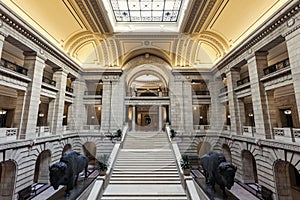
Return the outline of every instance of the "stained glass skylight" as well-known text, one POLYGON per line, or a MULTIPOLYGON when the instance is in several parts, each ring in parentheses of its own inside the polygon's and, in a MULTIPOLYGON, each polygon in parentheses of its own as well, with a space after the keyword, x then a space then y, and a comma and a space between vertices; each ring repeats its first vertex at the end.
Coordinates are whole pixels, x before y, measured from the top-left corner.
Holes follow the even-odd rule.
POLYGON ((182 2, 182 0, 110 0, 111 6, 115 16, 116 22, 177 22, 182 2))

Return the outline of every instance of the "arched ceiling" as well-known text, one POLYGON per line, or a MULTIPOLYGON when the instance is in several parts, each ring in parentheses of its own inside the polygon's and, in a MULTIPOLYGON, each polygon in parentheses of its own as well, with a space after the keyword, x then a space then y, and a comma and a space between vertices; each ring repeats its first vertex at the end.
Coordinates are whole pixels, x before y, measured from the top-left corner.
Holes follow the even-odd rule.
POLYGON ((157 23, 151 25, 153 31, 149 33, 149 27, 147 23, 139 24, 140 29, 133 29, 135 23, 127 24, 122 26, 128 26, 125 33, 115 32, 116 21, 111 21, 107 0, 103 1, 99 0, 62 0, 58 1, 48 0, 2 0, 0 3, 9 8, 60 49, 66 53, 84 68, 98 68, 110 66, 122 67, 129 59, 142 54, 150 53, 161 57, 173 67, 194 67, 206 69, 210 69, 216 61, 224 56, 246 38, 284 5, 291 2, 290 0, 189 0, 183 0, 185 9, 182 15, 182 19, 178 25, 179 29, 175 32, 168 28, 168 24, 157 23))

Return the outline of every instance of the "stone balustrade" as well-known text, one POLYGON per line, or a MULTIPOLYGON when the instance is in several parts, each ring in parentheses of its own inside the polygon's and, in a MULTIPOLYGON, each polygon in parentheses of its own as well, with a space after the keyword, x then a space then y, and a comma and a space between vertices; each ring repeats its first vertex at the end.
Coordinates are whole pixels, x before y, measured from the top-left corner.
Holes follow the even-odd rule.
POLYGON ((16 140, 17 138, 18 128, 0 128, 0 135, 1 141, 5 141, 16 140))
POLYGON ((285 127, 283 128, 273 128, 273 132, 274 136, 275 139, 279 139, 289 141, 295 142, 296 140, 299 141, 300 141, 300 128, 293 128, 285 127))

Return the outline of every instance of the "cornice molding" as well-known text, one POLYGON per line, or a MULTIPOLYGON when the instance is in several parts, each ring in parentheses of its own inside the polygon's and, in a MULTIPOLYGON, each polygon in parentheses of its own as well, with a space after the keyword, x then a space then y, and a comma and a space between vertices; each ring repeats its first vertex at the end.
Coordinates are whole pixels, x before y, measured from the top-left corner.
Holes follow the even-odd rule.
MULTIPOLYGON (((216 66, 213 70, 219 70, 226 66, 227 65, 239 56, 241 55, 259 42, 265 38, 282 25, 294 16, 300 11, 300 5, 298 2, 297 4, 292 6, 292 7, 275 19, 272 23, 268 25, 252 37, 249 41, 233 50, 231 55, 229 55, 220 60, 216 66)), ((297 29, 293 30, 292 31, 292 32, 296 30, 297 29)))
MULTIPOLYGON (((51 47, 43 41, 45 41, 49 42, 42 36, 37 33, 36 33, 31 30, 29 30, 15 20, 8 14, 2 9, 0 7, 0 21, 2 21, 13 29, 17 32, 24 36, 37 45, 37 46, 46 51, 65 64, 77 72, 79 71, 79 67, 72 61, 63 58, 61 54, 65 54, 64 53, 55 48, 51 47), (38 38, 38 37, 42 38, 42 40, 38 38)), ((25 22, 17 17, 18 19, 19 20, 26 24, 25 22)), ((66 54, 65 56, 70 59, 66 54)))

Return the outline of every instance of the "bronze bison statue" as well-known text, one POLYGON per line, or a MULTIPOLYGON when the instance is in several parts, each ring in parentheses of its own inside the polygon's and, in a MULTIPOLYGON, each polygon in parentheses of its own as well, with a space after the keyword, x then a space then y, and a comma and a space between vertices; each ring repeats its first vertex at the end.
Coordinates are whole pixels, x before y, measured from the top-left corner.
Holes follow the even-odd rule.
POLYGON ((219 185, 223 192, 223 196, 226 197, 225 187, 230 190, 234 183, 234 178, 237 168, 230 163, 226 162, 224 155, 220 152, 214 151, 212 151, 207 154, 203 155, 200 159, 201 164, 204 172, 205 180, 206 178, 206 183, 212 187, 213 191, 215 191, 214 187, 216 182, 219 185))
POLYGON ((68 151, 61 157, 60 162, 58 162, 54 164, 49 168, 50 174, 50 183, 56 191, 58 189, 59 185, 65 185, 67 186, 66 191, 66 196, 68 196, 73 188, 76 184, 78 179, 79 173, 85 170, 85 178, 87 178, 88 158, 84 155, 81 154, 74 151, 68 151))

